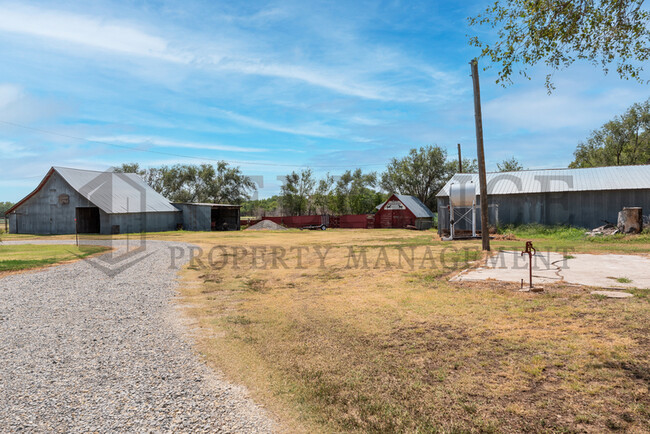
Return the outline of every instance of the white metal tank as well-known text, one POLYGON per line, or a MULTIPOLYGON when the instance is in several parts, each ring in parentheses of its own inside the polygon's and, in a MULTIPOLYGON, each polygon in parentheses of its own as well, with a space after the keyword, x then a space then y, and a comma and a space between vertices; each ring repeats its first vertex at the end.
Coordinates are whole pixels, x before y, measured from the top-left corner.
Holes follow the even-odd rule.
POLYGON ((474 182, 468 182, 466 183, 452 183, 450 186, 449 197, 451 207, 470 207, 474 205, 476 196, 476 190, 474 182))

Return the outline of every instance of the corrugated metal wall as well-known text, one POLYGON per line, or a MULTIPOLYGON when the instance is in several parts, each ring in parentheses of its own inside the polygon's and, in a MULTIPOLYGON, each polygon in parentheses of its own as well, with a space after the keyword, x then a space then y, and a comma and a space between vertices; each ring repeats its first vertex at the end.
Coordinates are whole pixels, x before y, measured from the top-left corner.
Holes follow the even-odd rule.
POLYGON ((10 233, 39 234, 75 234, 75 207, 90 207, 95 206, 70 187, 58 173, 54 172, 42 189, 37 192, 11 214, 10 221, 10 233), (68 195, 68 204, 61 203, 59 199, 60 195, 68 195))
POLYGON ((104 215, 108 225, 101 224, 101 234, 109 234, 114 226, 119 226, 119 233, 157 232, 168 231, 175 230, 177 225, 182 217, 182 212, 163 212, 141 213, 115 214, 107 215, 100 211, 100 219, 104 221, 104 215))
MULTIPOLYGON (((650 190, 621 190, 523 194, 501 195, 489 196, 489 205, 498 204, 498 217, 499 225, 541 224, 546 225, 566 225, 591 229, 607 222, 616 224, 618 212, 624 207, 642 207, 644 215, 650 214, 650 190)), ((448 229, 449 225, 447 208, 448 204, 448 197, 438 198, 439 220, 439 232, 443 229, 448 229)), ((480 226, 480 213, 476 215, 480 226)), ((490 221, 492 225, 492 210, 490 221)))
POLYGON ((173 205, 182 211, 182 221, 184 230, 193 231, 211 231, 211 213, 212 207, 208 205, 203 205, 179 203, 174 203, 173 205))

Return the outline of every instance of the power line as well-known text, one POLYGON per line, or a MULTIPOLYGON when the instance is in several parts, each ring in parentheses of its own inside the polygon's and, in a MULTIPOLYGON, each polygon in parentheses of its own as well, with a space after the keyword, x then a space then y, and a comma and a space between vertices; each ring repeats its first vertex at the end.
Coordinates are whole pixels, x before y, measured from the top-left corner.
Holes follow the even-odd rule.
MULTIPOLYGON (((224 161, 231 164, 254 165, 275 167, 316 168, 351 168, 353 166, 322 165, 317 165, 301 164, 303 165, 269 163, 245 161, 218 159, 203 157, 199 157, 180 154, 128 146, 75 136, 64 134, 16 123, 0 120, 0 123, 16 127, 51 135, 90 143, 94 143, 133 151, 146 152, 162 155, 180 158, 187 158, 202 161, 208 161, 219 162, 224 161)), ((378 163, 374 164, 359 164, 353 165, 354 168, 363 167, 385 166, 385 163, 378 163)))

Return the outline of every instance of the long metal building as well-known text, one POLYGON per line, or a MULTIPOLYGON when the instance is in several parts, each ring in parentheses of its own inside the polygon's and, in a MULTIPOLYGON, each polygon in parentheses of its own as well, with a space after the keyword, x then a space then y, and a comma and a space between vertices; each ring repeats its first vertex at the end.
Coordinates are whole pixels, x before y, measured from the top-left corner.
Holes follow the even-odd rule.
MULTIPOLYGON (((38 234, 62 234, 87 233, 110 234, 166 231, 178 229, 184 226, 185 209, 173 205, 170 201, 154 190, 137 174, 93 171, 59 167, 52 167, 35 190, 7 211, 6 216, 9 222, 9 233, 38 234)), ((218 204, 201 204, 208 212, 195 217, 189 225, 195 230, 225 230, 224 226, 217 226, 216 222, 221 222, 218 212, 210 212, 214 208, 220 209, 218 204)), ((231 218, 237 223, 226 229, 233 230, 239 229, 239 205, 226 205, 229 218, 232 213, 237 213, 236 218, 231 218)))
MULTIPOLYGON (((650 214, 650 165, 573 169, 557 169, 488 173, 487 178, 488 202, 491 207, 489 216, 490 224, 506 225, 511 224, 518 225, 522 224, 565 225, 586 228, 594 228, 607 222, 616 223, 618 212, 624 207, 642 207, 645 215, 650 214)), ((437 195, 439 233, 449 228, 449 191, 452 183, 464 184, 475 183, 477 195, 476 203, 480 205, 478 174, 455 174, 437 195)))

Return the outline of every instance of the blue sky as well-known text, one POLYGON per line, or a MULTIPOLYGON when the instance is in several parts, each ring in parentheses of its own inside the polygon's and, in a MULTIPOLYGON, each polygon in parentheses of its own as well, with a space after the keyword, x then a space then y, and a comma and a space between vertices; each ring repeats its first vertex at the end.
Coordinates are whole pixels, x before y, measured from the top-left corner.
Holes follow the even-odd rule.
MULTIPOLYGON (((490 30, 468 28, 465 17, 476 14, 490 2, 267 1, 77 2, 63 0, 56 2, 0 2, 0 200, 16 201, 31 191, 52 165, 102 170, 126 162, 137 162, 144 166, 225 160, 241 167, 246 174, 265 178, 258 197, 267 197, 279 191, 277 177, 310 166, 318 176, 360 167, 369 171, 382 171, 390 158, 404 155, 412 147, 436 143, 455 155, 457 142, 462 144, 464 156, 473 157, 475 148, 472 90, 468 61, 479 53, 467 44, 467 34, 492 38, 490 30)), ((532 68, 532 81, 521 79, 507 89, 495 84, 495 70, 481 72, 486 158, 489 171, 505 158, 516 156, 526 168, 567 167, 576 144, 596 128, 634 102, 647 99, 649 86, 625 81, 582 63, 554 75, 557 90, 549 97, 544 86, 545 68, 532 68)))

